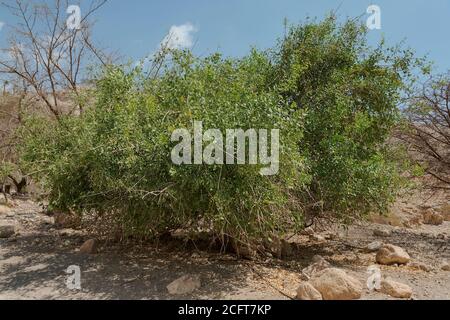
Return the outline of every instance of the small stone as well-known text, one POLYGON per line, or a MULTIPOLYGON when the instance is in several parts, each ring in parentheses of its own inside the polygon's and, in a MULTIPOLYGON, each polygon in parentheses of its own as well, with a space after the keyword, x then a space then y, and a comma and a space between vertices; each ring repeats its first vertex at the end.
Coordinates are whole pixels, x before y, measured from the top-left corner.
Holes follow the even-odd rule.
POLYGON ((366 246, 365 251, 369 253, 378 252, 376 251, 380 250, 383 245, 383 242, 379 241, 375 241, 370 243, 366 246))
POLYGON ((443 224, 444 220, 444 218, 441 214, 437 213, 432 209, 428 209, 423 215, 423 220, 424 224, 433 225, 439 225, 443 224))
POLYGON ((310 235, 309 238, 312 241, 318 242, 322 242, 326 241, 325 237, 322 236, 317 234, 312 234, 314 235, 310 235))
POLYGON ((0 225, 0 238, 4 238, 3 239, 12 237, 15 233, 15 226, 13 225, 0 225))
POLYGON ((177 279, 172 282, 166 287, 168 291, 171 295, 183 295, 191 293, 197 289, 201 287, 201 282, 199 277, 197 276, 190 276, 186 275, 177 279))
POLYGON ((297 294, 296 298, 299 300, 323 300, 321 293, 316 289, 308 282, 302 282, 297 290, 297 294))
POLYGON ((397 298, 407 299, 411 298, 413 292, 411 287, 405 284, 397 282, 389 278, 385 279, 382 279, 380 289, 379 291, 392 297, 397 298))
POLYGON ((318 273, 311 279, 310 283, 315 289, 321 293, 323 300, 348 300, 359 299, 362 294, 362 285, 360 281, 348 275, 345 271, 334 268, 329 268, 318 273))
POLYGON ((94 239, 89 239, 81 246, 79 252, 82 254, 95 254, 97 253, 98 245, 98 241, 94 239))
POLYGON ((376 256, 376 259, 377 263, 384 265, 389 265, 400 264, 398 265, 406 264, 410 261, 410 257, 408 253, 403 249, 397 246, 391 245, 392 244, 387 244, 382 247, 378 252, 376 256))
POLYGON ((447 236, 445 235, 447 234, 439 234, 435 237, 440 240, 445 240, 447 236))
POLYGON ((420 262, 412 262, 407 265, 410 267, 410 268, 422 271, 429 272, 432 270, 432 267, 424 263, 420 262))
POLYGON ((389 230, 385 229, 375 229, 373 232, 374 236, 381 237, 388 237, 392 234, 391 233, 389 230))
POLYGON ((441 270, 446 271, 450 271, 450 264, 446 261, 444 261, 441 265, 441 270))

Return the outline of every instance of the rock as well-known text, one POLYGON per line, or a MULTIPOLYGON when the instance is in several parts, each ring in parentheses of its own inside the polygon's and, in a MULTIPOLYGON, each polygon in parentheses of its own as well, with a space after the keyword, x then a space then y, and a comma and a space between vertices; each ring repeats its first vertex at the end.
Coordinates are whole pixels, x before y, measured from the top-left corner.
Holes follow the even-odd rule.
POLYGON ((322 256, 317 255, 312 258, 313 263, 307 267, 302 270, 303 275, 305 275, 308 279, 315 275, 317 273, 321 271, 331 267, 330 263, 323 258, 322 256))
POLYGON ((374 236, 381 237, 388 237, 392 234, 391 233, 389 230, 385 229, 375 229, 373 232, 374 236))
POLYGON ((376 252, 381 249, 382 246, 384 245, 383 242, 379 241, 375 241, 368 244, 365 249, 365 252, 371 253, 376 252))
POLYGON ((444 221, 444 219, 442 215, 437 213, 432 209, 428 209, 423 215, 423 222, 424 224, 433 225, 441 225, 444 221))
POLYGON ((309 236, 309 239, 312 241, 318 242, 322 242, 326 241, 325 237, 322 236, 317 234, 313 234, 309 236))
POLYGON ((8 206, 2 205, 0 205, 0 215, 3 214, 8 214, 12 211, 11 210, 8 206))
POLYGON ((313 287, 322 294, 323 300, 347 300, 360 299, 362 292, 362 285, 360 281, 348 275, 345 271, 334 268, 328 268, 318 273, 312 278, 310 282, 313 287))
POLYGON ((191 293, 197 289, 201 287, 201 282, 199 277, 197 276, 190 276, 186 275, 177 279, 172 282, 166 287, 168 291, 171 295, 183 295, 191 293))
POLYGON ((446 240, 447 236, 446 234, 441 234, 443 233, 436 235, 436 239, 442 240, 446 240))
POLYGON ((432 271, 432 267, 424 263, 420 262, 412 262, 407 265, 410 267, 410 268, 423 271, 428 272, 432 271))
POLYGON ((316 289, 308 282, 302 282, 297 290, 297 294, 296 298, 299 300, 323 300, 321 293, 316 289))
POLYGON ((380 289, 379 291, 392 297, 397 298, 410 299, 413 293, 411 287, 405 284, 397 282, 389 278, 385 279, 382 279, 380 289))
POLYGON ((450 271, 450 264, 446 261, 444 261, 441 265, 441 270, 446 271, 450 271))
POLYGON ((89 239, 81 246, 79 252, 82 254, 95 254, 97 253, 98 245, 98 241, 94 239, 89 239))
POLYGON ((391 245, 392 244, 387 244, 382 247, 378 252, 376 256, 376 259, 377 263, 384 265, 389 265, 400 264, 398 265, 406 264, 410 261, 410 257, 408 253, 403 249, 397 246, 391 245))
POLYGON ((13 225, 0 225, 0 238, 4 238, 3 239, 12 237, 15 233, 15 226, 13 225))
POLYGON ((3 239, 12 237, 15 233, 15 226, 13 225, 0 225, 0 238, 4 238, 3 239))

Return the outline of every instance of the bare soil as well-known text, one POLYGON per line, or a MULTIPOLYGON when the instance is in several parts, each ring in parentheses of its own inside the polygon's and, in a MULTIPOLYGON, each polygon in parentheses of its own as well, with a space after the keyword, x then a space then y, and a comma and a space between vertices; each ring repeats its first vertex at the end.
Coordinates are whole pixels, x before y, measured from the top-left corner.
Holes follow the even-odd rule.
MULTIPOLYGON (((83 255, 78 252, 79 247, 90 236, 82 231, 55 228, 53 218, 44 214, 42 208, 33 201, 25 199, 14 199, 12 208, 0 207, 0 224, 15 224, 17 235, 8 239, 0 239, 0 299, 226 299, 294 299, 298 285, 301 281, 301 270, 311 264, 313 255, 321 255, 334 266, 345 270, 365 283, 368 277, 367 268, 375 263, 375 253, 365 253, 364 247, 370 242, 378 240, 400 246, 410 254, 413 261, 425 263, 433 269, 428 272, 414 269, 408 266, 380 266, 383 276, 388 276, 412 287, 414 292, 413 299, 427 300, 432 299, 450 299, 450 272, 441 270, 441 265, 445 260, 450 261, 450 221, 438 226, 420 225, 412 226, 410 222, 429 206, 439 206, 450 202, 445 194, 434 198, 419 190, 420 197, 412 195, 399 201, 389 216, 382 218, 375 216, 369 221, 345 228, 337 226, 330 230, 324 231, 321 235, 334 234, 333 240, 319 242, 311 241, 308 236, 298 236, 291 238, 294 254, 287 259, 263 258, 253 261, 240 260, 231 254, 197 250, 194 244, 125 246, 102 242, 98 255, 83 255), (179 277, 187 274, 200 276, 202 286, 192 294, 185 296, 170 296, 166 288, 168 284, 179 277), (66 285, 66 270, 72 264, 81 268, 81 290, 69 290, 66 285), (376 237, 372 231, 380 228, 392 231, 389 237, 376 237)), ((389 296, 366 289, 361 299, 393 299, 389 296)))

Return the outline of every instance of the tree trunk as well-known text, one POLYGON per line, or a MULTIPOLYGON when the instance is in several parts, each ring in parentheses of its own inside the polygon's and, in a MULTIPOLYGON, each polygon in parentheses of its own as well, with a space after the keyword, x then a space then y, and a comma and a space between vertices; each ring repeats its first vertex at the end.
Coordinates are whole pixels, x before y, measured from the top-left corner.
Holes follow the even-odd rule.
POLYGON ((14 184, 16 188, 17 193, 21 194, 24 188, 27 184, 27 181, 25 177, 22 177, 20 181, 17 181, 14 177, 10 176, 8 176, 12 181, 14 184))

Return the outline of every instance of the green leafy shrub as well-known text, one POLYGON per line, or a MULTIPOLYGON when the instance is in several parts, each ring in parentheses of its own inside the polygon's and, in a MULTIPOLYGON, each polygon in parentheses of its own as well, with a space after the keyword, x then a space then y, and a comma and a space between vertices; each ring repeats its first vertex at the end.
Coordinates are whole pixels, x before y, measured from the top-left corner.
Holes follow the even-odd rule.
POLYGON ((312 217, 323 215, 336 216, 345 220, 366 214, 371 211, 384 211, 395 196, 401 181, 399 177, 399 163, 393 149, 385 143, 399 120, 399 107, 404 99, 402 95, 414 79, 411 70, 422 64, 421 60, 414 58, 411 50, 403 50, 399 47, 387 48, 382 41, 377 48, 370 47, 366 40, 367 32, 365 28, 351 20, 341 25, 337 23, 335 17, 331 16, 320 23, 312 22, 292 27, 274 52, 273 57, 274 63, 273 74, 270 78, 275 88, 283 97, 305 113, 304 126, 304 138, 300 140, 299 146, 308 161, 311 177, 307 202, 312 202, 307 214, 312 217))
POLYGON ((393 199, 398 182, 398 167, 385 143, 398 117, 398 105, 412 59, 411 53, 380 47, 372 49, 365 44, 365 30, 353 21, 339 26, 332 17, 320 23, 312 22, 292 29, 274 50, 265 53, 254 50, 246 57, 239 59, 226 59, 217 54, 198 59, 189 52, 171 52, 171 62, 164 65, 160 76, 148 79, 139 68, 129 71, 120 67, 109 67, 97 81, 94 104, 81 117, 62 117, 58 123, 38 118, 28 119, 21 150, 23 166, 47 188, 52 207, 82 214, 90 213, 111 219, 117 231, 127 235, 156 236, 175 229, 208 230, 221 237, 225 235, 247 241, 298 231, 305 223, 305 215, 314 217, 321 213, 327 213, 344 221, 375 209, 383 209, 393 199), (171 160, 171 133, 177 128, 186 128, 192 133, 194 121, 202 121, 205 129, 276 129, 280 130, 280 170, 277 176, 260 176, 261 165, 174 165, 171 160))
POLYGON ((31 171, 37 171, 40 179, 49 189, 51 206, 80 213, 93 212, 99 215, 113 214, 121 231, 135 235, 157 235, 164 231, 191 227, 211 230, 218 234, 242 238, 264 235, 302 226, 302 211, 288 196, 291 191, 303 187, 307 179, 304 160, 296 146, 302 135, 302 111, 292 112, 287 108, 279 95, 265 88, 264 70, 270 66, 267 57, 255 52, 243 60, 223 59, 218 54, 205 59, 196 59, 189 53, 173 53, 173 62, 157 80, 143 81, 139 70, 128 73, 119 68, 108 69, 97 85, 97 103, 78 118, 62 118, 60 123, 48 123, 42 119, 35 119, 29 122, 27 133, 32 133, 25 140, 23 159, 31 171), (280 157, 280 174, 276 176, 260 176, 260 165, 174 165, 170 156, 174 144, 170 140, 172 130, 186 128, 192 131, 194 120, 203 121, 204 129, 214 128, 223 131, 235 128, 278 129, 282 130, 280 157))

